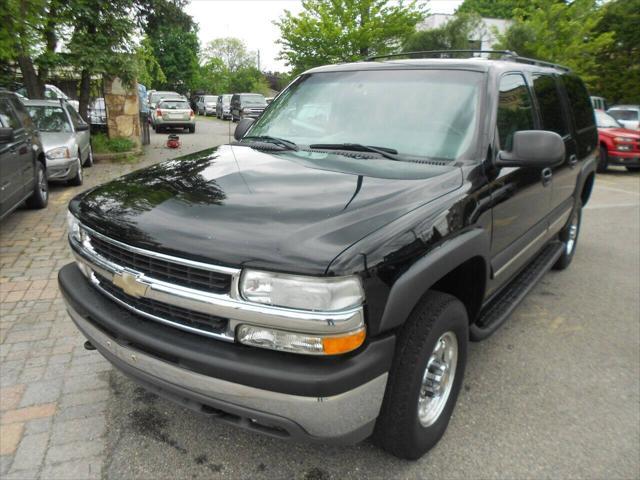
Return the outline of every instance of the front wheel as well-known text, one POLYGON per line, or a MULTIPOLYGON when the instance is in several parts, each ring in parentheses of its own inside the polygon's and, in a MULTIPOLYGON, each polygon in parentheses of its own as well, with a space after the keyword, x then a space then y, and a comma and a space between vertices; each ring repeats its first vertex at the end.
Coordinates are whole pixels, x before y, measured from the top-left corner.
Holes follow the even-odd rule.
POLYGON ((599 161, 597 167, 597 172, 602 173, 607 171, 608 165, 608 153, 606 147, 602 146, 600 148, 600 154, 599 161))
POLYGON ((188 128, 190 133, 193 133, 191 134, 195 133, 195 125, 193 126, 189 126, 188 128))
POLYGON ((36 209, 41 209, 47 207, 49 195, 48 186, 48 181, 44 165, 40 161, 36 161, 36 170, 35 181, 32 195, 27 199, 26 203, 29 208, 36 209))
POLYGON ((462 385, 467 355, 468 331, 468 318, 465 306, 457 298, 445 293, 430 290, 420 301, 399 333, 395 354, 380 415, 377 420, 373 440, 385 450, 398 457, 408 459, 418 459, 438 442, 446 430, 462 385))
POLYGON ((94 162, 91 144, 89 147, 89 152, 85 161, 83 165, 84 167, 89 168, 93 166, 94 162))
POLYGON ((74 186, 79 186, 83 184, 83 170, 82 163, 79 158, 77 161, 77 168, 76 175, 70 179, 68 180, 68 184, 74 186))
POLYGON ((632 172, 640 172, 640 166, 626 166, 627 171, 632 172))
POLYGON ((553 266, 553 269, 558 270, 564 270, 570 265, 574 256, 577 245, 581 222, 581 214, 582 206, 580 201, 578 201, 568 223, 559 234, 559 238, 563 244, 563 250, 561 255, 553 266))

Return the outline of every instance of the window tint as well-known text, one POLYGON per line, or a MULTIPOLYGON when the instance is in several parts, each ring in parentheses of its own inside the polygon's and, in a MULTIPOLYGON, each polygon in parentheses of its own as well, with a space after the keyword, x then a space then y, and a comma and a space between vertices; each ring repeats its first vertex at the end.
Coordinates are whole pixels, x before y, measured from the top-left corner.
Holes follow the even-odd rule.
POLYGON ((503 76, 500 83, 499 101, 497 119, 497 124, 501 148, 509 151, 512 147, 513 135, 518 131, 534 129, 534 124, 531 97, 523 76, 516 74, 503 76))
POLYGON ((533 82, 534 86, 534 90, 537 100, 542 120, 542 129, 555 132, 562 136, 566 135, 569 131, 564 120, 561 102, 555 78, 550 75, 543 75, 539 76, 535 76, 533 82))
POLYGON ((7 128, 17 129, 21 128, 21 125, 16 114, 9 104, 7 100, 3 99, 0 102, 0 118, 4 127, 7 128))
POLYGON ((582 82, 578 77, 571 75, 565 75, 562 77, 566 90, 577 131, 594 126, 594 115, 588 92, 582 82))

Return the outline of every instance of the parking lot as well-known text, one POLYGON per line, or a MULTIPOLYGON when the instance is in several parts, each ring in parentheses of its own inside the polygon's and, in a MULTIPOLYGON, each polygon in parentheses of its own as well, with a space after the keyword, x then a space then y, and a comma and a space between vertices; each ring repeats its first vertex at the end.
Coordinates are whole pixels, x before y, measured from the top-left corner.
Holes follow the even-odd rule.
POLYGON ((575 260, 568 270, 548 273, 501 330, 484 342, 471 345, 464 387, 447 433, 437 447, 417 462, 401 461, 365 442, 351 448, 290 443, 239 430, 178 407, 147 392, 116 371, 96 353, 83 350, 83 339, 66 314, 56 283, 57 270, 71 260, 65 237, 66 204, 78 192, 148 164, 229 141, 235 125, 212 118, 199 118, 195 134, 181 133, 180 152, 163 147, 168 135, 151 133, 151 144, 137 163, 98 163, 86 172, 83 187, 52 186, 49 208, 37 211, 20 209, 0 223, 0 382, 0 475, 4 478, 289 478, 312 479, 341 478, 638 478, 640 463, 640 176, 617 168, 598 176, 592 198, 583 215, 583 225, 575 260))

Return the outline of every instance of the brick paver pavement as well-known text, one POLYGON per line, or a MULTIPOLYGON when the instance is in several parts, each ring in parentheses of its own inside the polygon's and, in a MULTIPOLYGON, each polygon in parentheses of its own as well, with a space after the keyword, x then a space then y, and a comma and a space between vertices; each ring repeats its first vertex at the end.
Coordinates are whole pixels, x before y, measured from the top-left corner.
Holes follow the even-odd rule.
MULTIPOLYGON (((162 159, 177 155, 177 151, 162 149, 162 137, 152 133, 152 144, 136 164, 98 162, 93 168, 85 170, 85 184, 79 188, 52 184, 48 208, 41 210, 20 209, 0 222, 0 478, 5 479, 57 478, 82 479, 101 477, 105 445, 105 412, 109 395, 108 374, 112 367, 103 358, 83 349, 84 340, 67 315, 57 284, 58 269, 72 260, 66 241, 66 214, 68 201, 81 191, 162 159)), ((219 132, 204 132, 184 138, 180 153, 188 153, 222 141, 219 132)))

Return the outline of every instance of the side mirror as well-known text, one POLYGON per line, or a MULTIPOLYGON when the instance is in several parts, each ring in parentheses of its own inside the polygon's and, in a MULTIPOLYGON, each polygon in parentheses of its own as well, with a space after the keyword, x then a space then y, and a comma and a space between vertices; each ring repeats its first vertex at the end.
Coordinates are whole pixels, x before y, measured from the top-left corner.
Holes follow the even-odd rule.
POLYGON ((251 126, 255 121, 254 119, 250 118, 243 118, 238 124, 234 132, 234 137, 237 141, 241 140, 251 126))
POLYGON ((78 131, 85 131, 89 130, 89 125, 87 124, 80 124, 75 128, 77 132, 78 131))
POLYGON ((565 147, 564 142, 559 134, 550 131, 534 130, 516 131, 513 137, 513 147, 511 151, 499 151, 496 161, 496 165, 502 167, 523 167, 542 168, 554 166, 562 163, 565 158, 565 147))
POLYGON ((14 133, 12 128, 6 128, 2 127, 4 128, 0 128, 0 143, 8 143, 14 140, 14 133))

